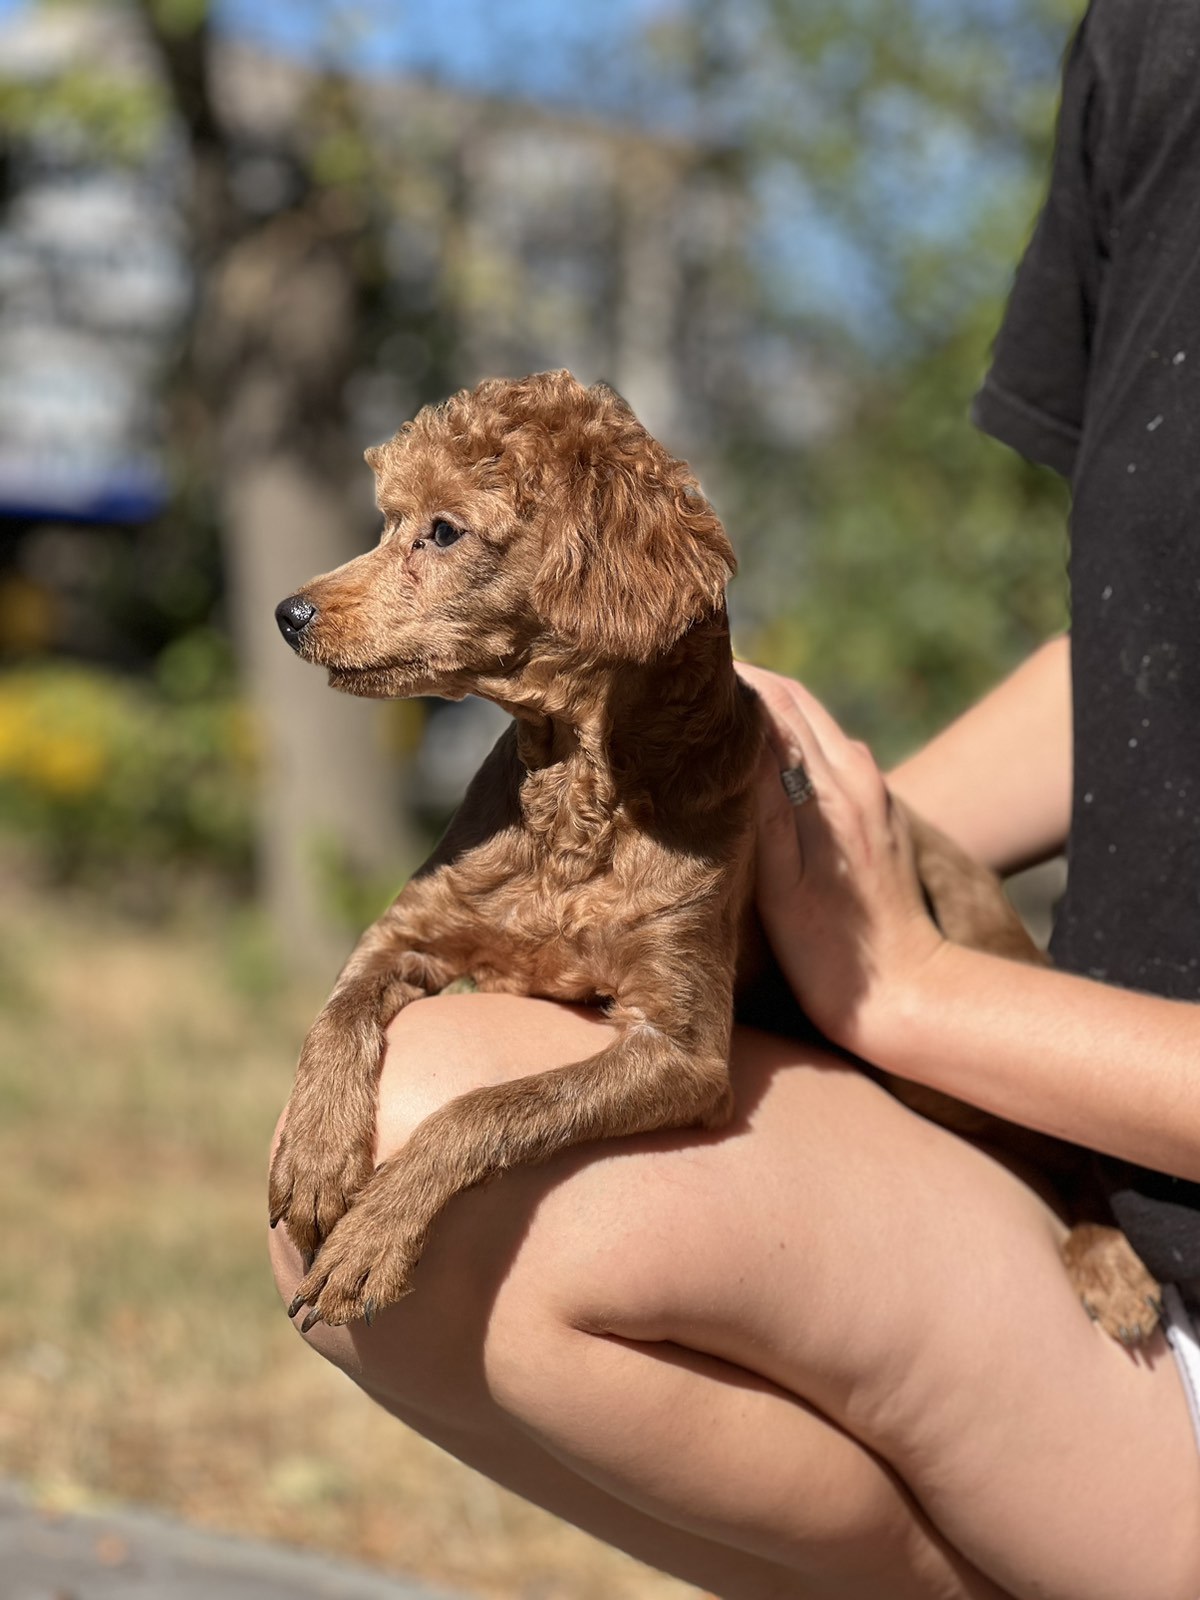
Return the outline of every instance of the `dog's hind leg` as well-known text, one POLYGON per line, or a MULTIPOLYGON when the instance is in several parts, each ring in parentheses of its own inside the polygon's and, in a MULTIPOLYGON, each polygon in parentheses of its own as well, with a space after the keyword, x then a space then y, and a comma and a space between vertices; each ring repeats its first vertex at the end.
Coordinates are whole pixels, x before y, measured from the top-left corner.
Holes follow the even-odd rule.
POLYGON ((388 1024, 404 1006, 439 989, 456 974, 448 963, 422 949, 424 893, 412 885, 361 938, 303 1044, 282 1133, 271 1168, 269 1194, 271 1226, 283 1221, 298 1248, 310 1259, 372 1175, 376 1089, 388 1024))
POLYGON ((1032 939, 1018 914, 1008 900, 998 877, 923 818, 906 809, 919 878, 940 929, 950 941, 1030 964, 1045 965, 1048 960, 1032 939))
POLYGON ((689 1126, 720 1127, 727 1121, 733 1109, 726 1046, 697 1049, 677 1043, 649 1026, 630 1028, 610 1047, 587 1060, 551 1071, 472 1091, 442 1107, 418 1126, 399 1156, 382 1165, 326 1242, 292 1303, 291 1315, 309 1305, 303 1328, 321 1320, 333 1325, 369 1315, 407 1293, 434 1219, 452 1196, 514 1166, 538 1163, 571 1146, 597 1139, 689 1126))

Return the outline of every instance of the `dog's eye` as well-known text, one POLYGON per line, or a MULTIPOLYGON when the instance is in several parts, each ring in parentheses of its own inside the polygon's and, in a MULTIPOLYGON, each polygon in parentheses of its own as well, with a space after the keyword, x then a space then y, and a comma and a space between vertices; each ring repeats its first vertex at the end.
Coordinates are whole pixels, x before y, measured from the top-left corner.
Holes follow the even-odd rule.
POLYGON ((431 532, 431 539, 437 548, 444 549, 458 541, 463 535, 463 530, 444 520, 438 520, 433 525, 431 532))

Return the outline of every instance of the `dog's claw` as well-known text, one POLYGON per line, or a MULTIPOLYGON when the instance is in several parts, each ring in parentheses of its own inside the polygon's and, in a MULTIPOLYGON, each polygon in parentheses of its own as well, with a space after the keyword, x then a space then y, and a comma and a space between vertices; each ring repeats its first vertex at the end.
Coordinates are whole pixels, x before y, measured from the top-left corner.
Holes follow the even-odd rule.
POLYGON ((294 1319, 299 1311, 307 1303, 307 1297, 305 1293, 299 1292, 293 1299, 288 1308, 287 1314, 290 1319, 294 1319))
POLYGON ((300 1330, 302 1334, 307 1334, 317 1323, 321 1321, 321 1313, 314 1307, 307 1314, 300 1326, 300 1330))
POLYGON ((363 1306, 363 1319, 367 1326, 371 1326, 375 1315, 376 1305, 374 1299, 365 1299, 363 1306))

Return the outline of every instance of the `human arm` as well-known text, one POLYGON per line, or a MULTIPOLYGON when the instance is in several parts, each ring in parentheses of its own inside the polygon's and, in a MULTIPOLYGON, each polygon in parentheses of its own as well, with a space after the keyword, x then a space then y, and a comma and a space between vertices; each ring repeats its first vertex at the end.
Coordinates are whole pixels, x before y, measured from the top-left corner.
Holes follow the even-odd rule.
POLYGON ((1181 1177, 1200 1180, 1200 1097, 1193 1090, 1200 1047, 1200 1006, 1133 993, 952 945, 944 940, 924 910, 902 814, 890 805, 884 781, 866 748, 853 742, 802 687, 768 673, 753 678, 767 708, 773 747, 760 781, 758 905, 769 939, 799 1002, 831 1039, 879 1067, 963 1099, 1009 1119, 1181 1177), (816 786, 816 799, 794 812, 779 785, 778 768, 803 761, 816 786))
POLYGON ((858 1053, 895 1073, 972 1102, 1007 1119, 1182 1178, 1200 1182, 1200 1097, 1196 1092, 1196 1064, 1200 1054, 1200 1006, 1129 991, 1051 969, 1019 965, 942 940, 931 960, 877 999, 860 1023, 858 1053))
POLYGON ((938 826, 970 854, 1003 875, 1048 859, 1063 849, 1070 821, 1072 768, 1069 638, 1063 635, 1042 646, 997 687, 888 775, 889 788, 924 818, 938 826))

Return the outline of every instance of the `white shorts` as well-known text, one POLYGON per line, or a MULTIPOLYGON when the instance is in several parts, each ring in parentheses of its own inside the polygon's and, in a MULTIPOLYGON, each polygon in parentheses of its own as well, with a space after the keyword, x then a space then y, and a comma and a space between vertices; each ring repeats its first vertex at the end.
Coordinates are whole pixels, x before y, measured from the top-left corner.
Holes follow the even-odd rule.
POLYGON ((1197 1440, 1200 1446, 1200 1318, 1196 1302, 1190 1295, 1186 1298, 1179 1285, 1165 1283, 1163 1290, 1164 1330, 1182 1379, 1197 1440))

